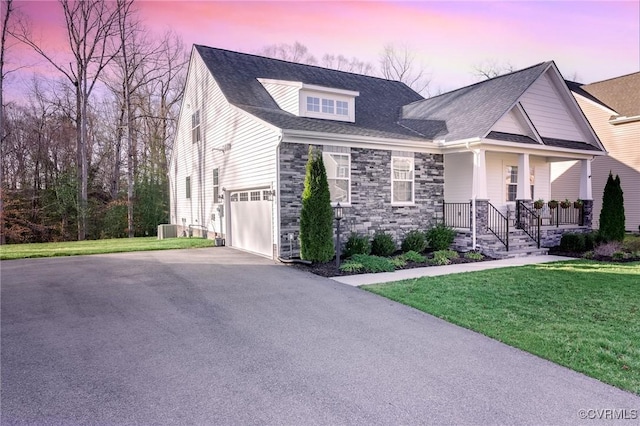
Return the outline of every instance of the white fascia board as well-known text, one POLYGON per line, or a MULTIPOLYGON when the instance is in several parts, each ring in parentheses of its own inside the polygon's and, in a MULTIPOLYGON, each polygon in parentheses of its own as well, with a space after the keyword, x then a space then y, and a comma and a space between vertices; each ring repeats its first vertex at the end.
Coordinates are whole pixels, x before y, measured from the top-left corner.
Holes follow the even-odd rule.
POLYGON ((614 117, 609 120, 609 123, 613 125, 617 125, 631 122, 640 121, 640 115, 630 117, 622 116, 618 116, 614 117))
POLYGON ((295 81, 279 80, 275 79, 257 78, 258 81, 263 84, 275 84, 294 87, 302 88, 304 83, 295 81))
POLYGON ((570 149, 545 145, 531 145, 514 143, 505 141, 486 140, 481 143, 482 147, 492 151, 508 152, 513 153, 528 153, 532 155, 545 156, 552 154, 557 154, 561 153, 563 157, 569 157, 577 159, 591 158, 597 156, 605 156, 609 154, 607 152, 575 149, 570 149))
POLYGON ((283 135, 282 142, 307 144, 326 145, 350 147, 391 150, 408 151, 437 154, 442 154, 440 147, 427 140, 412 140, 364 136, 343 134, 316 132, 283 129, 283 135))
POLYGON ((359 91, 354 91, 342 89, 332 88, 328 87, 302 83, 301 88, 307 90, 316 92, 329 93, 343 95, 353 97, 359 97, 359 91))

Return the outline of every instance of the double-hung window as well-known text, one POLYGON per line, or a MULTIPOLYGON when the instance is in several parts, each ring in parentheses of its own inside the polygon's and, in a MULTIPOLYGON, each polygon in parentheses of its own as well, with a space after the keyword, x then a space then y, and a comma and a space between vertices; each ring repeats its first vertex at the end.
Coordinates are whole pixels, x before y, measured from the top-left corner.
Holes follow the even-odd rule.
POLYGON ((201 140, 200 119, 200 110, 196 110, 192 115, 192 143, 195 143, 200 141, 201 140))
POLYGON ((325 147, 323 151, 323 160, 327 176, 329 186, 331 201, 333 203, 341 203, 343 204, 350 203, 350 155, 349 148, 335 147, 325 147))
POLYGON ((213 201, 214 203, 218 203, 220 202, 219 197, 219 170, 220 169, 217 168, 213 169, 213 201))
POLYGON ((392 152, 392 204, 410 204, 414 203, 414 159, 412 153, 408 153, 392 152))
MULTIPOLYGON (((506 166, 506 201, 513 202, 517 200, 518 171, 518 166, 506 166)), ((533 166, 530 170, 529 182, 530 190, 530 195, 531 199, 534 199, 535 176, 534 170, 533 166)))

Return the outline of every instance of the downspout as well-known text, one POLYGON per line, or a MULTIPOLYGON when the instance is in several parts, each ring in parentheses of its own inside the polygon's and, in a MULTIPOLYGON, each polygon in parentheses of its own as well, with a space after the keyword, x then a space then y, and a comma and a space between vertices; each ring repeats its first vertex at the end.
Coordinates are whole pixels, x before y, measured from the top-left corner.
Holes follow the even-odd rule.
POLYGON ((283 136, 283 132, 281 129, 278 137, 278 141, 275 148, 276 169, 275 186, 275 216, 275 222, 276 222, 274 227, 275 233, 274 239, 277 238, 275 258, 281 261, 280 256, 280 149, 282 142, 283 136))

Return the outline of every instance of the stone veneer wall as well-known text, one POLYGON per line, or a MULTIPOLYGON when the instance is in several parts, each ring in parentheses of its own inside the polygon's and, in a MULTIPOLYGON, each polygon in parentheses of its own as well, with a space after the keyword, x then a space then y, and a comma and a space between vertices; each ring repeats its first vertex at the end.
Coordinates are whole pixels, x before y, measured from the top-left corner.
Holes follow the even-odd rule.
MULTIPOLYGON (((414 164, 415 206, 391 206, 391 151, 356 148, 351 148, 351 206, 344 208, 344 218, 342 222, 342 241, 346 241, 350 232, 373 235, 376 231, 382 230, 391 234, 399 246, 405 234, 414 229, 425 230, 442 218, 442 202, 444 194, 444 172, 443 155, 437 154, 414 153, 414 164)), ((289 251, 289 242, 286 236, 290 233, 299 234, 301 202, 309 145, 301 144, 282 143, 280 149, 280 255, 286 255, 289 251)), ((294 254, 299 254, 297 243, 294 248, 294 254)))

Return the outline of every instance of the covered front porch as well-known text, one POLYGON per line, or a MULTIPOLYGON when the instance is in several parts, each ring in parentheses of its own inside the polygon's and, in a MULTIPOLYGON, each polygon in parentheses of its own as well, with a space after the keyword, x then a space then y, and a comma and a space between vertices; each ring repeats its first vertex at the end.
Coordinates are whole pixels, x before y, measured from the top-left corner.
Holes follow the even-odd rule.
POLYGON ((445 224, 459 231, 460 237, 457 245, 459 249, 476 249, 486 252, 507 251, 533 251, 559 244, 562 234, 566 232, 590 232, 592 223, 591 156, 578 153, 570 157, 580 162, 581 172, 579 191, 572 200, 554 200, 551 190, 550 163, 557 161, 566 161, 567 155, 557 156, 547 152, 506 152, 483 149, 469 149, 468 151, 445 154, 445 194, 442 215, 445 224))

